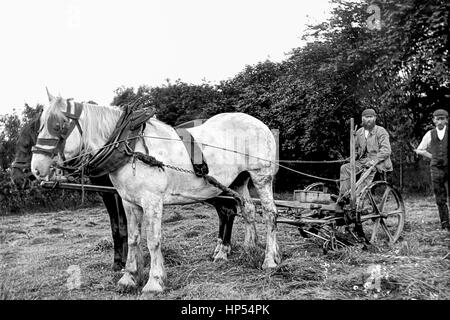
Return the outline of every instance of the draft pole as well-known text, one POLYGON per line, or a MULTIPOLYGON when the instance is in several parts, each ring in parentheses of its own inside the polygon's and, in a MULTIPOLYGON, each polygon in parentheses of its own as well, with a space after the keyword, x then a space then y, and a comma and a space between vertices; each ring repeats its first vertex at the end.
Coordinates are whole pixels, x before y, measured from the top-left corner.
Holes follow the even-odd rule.
POLYGON ((355 161, 356 157, 355 153, 355 133, 354 118, 351 118, 350 121, 350 168, 351 171, 350 174, 350 206, 352 211, 356 210, 356 196, 355 192, 356 178, 356 165, 355 161))

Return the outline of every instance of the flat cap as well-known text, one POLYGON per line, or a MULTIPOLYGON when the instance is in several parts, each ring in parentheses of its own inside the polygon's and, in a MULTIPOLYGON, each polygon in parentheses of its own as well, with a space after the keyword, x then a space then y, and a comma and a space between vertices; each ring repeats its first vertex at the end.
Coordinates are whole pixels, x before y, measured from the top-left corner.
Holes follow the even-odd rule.
POLYGON ((448 112, 446 110, 442 109, 437 109, 437 110, 433 112, 433 116, 435 117, 442 116, 448 117, 448 112))
POLYGON ((376 113, 374 109, 372 109, 368 108, 370 109, 365 109, 362 113, 363 118, 365 116, 376 116, 376 113))

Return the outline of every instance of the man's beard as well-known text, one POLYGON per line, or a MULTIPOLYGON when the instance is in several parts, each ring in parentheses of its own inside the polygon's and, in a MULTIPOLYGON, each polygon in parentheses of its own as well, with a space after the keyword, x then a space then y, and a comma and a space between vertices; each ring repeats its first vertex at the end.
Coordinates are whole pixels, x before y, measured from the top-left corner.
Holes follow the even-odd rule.
POLYGON ((363 120, 362 125, 366 130, 370 130, 374 128, 375 124, 375 121, 368 122, 364 121, 363 120))

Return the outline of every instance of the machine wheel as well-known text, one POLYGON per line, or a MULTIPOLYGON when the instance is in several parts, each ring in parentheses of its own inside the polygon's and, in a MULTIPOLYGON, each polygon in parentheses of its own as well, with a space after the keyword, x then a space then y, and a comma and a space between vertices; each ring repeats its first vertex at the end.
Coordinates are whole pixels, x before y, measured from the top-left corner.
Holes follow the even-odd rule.
POLYGON ((365 234, 372 244, 381 244, 387 242, 391 244, 395 243, 399 238, 404 226, 406 213, 404 203, 400 193, 391 185, 384 181, 375 181, 363 189, 357 203, 357 213, 361 222, 365 234))

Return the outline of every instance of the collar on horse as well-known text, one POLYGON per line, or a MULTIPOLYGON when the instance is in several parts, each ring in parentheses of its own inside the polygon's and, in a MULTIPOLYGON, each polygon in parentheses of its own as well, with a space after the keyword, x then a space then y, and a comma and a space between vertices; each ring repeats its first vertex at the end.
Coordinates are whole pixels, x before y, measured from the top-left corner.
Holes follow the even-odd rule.
POLYGON ((59 119, 55 116, 51 117, 47 123, 48 130, 55 138, 38 138, 35 146, 32 147, 32 153, 40 153, 49 156, 53 158, 58 155, 65 161, 64 150, 67 137, 71 134, 75 127, 77 127, 81 136, 83 132, 79 122, 79 119, 83 109, 83 105, 81 103, 73 102, 72 99, 66 99, 66 110, 62 112, 68 120, 59 119), (42 148, 37 145, 52 147, 50 148, 42 148))
MULTIPOLYGON (((156 112, 155 108, 151 107, 146 109, 135 111, 133 107, 127 106, 118 121, 116 127, 104 147, 99 150, 88 162, 86 174, 92 177, 96 177, 104 175, 114 171, 126 164, 134 154, 134 149, 138 138, 142 138, 142 134, 145 128, 147 122, 156 112)), ((144 140, 144 147, 147 148, 144 140)), ((145 151, 148 155, 148 150, 145 151)))

